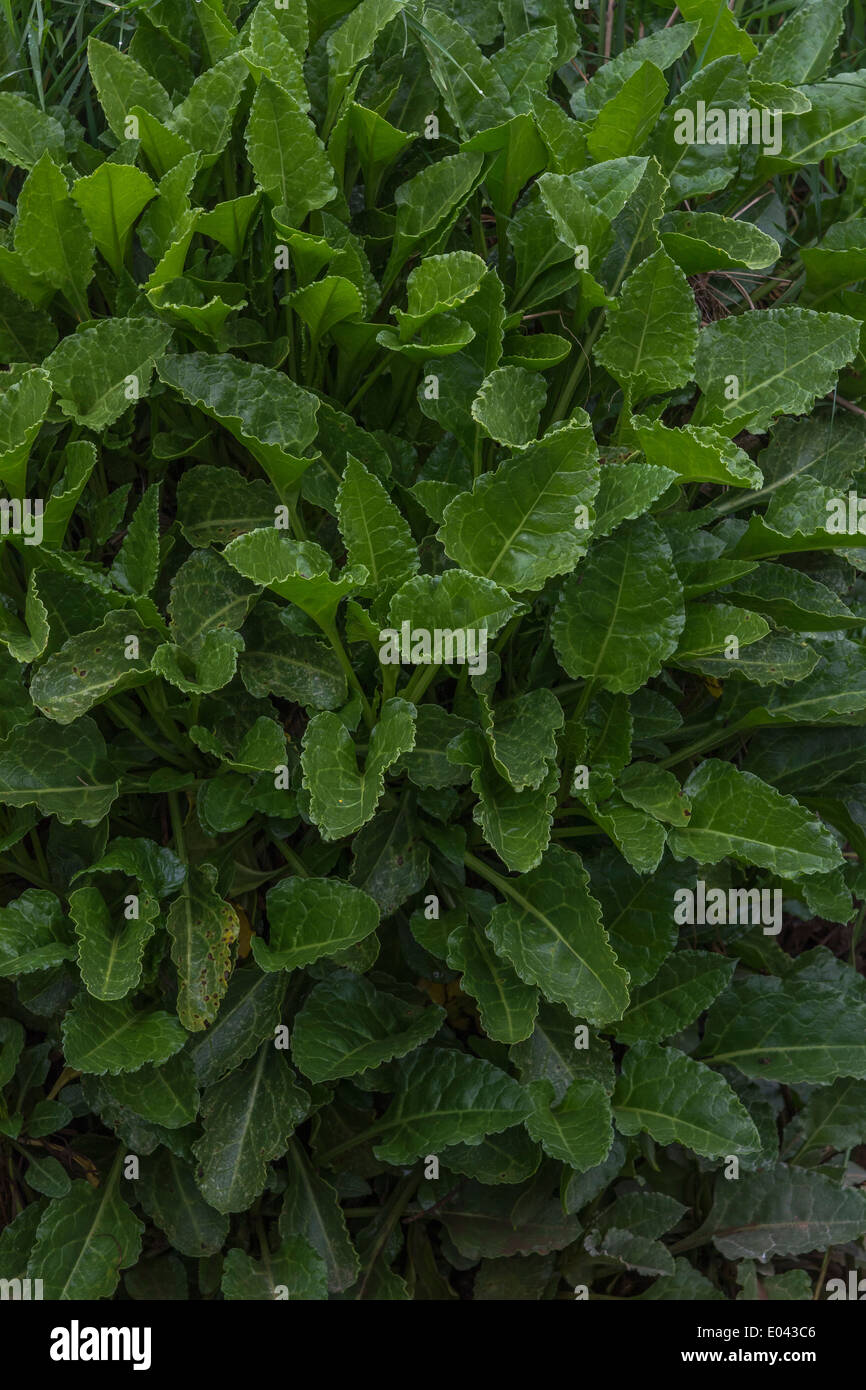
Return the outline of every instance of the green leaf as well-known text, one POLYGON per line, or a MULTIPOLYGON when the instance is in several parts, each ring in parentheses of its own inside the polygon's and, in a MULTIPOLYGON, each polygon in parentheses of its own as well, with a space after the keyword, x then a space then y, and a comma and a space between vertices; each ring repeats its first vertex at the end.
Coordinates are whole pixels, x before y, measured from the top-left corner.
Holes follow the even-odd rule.
POLYGON ((267 77, 263 77, 257 88, 246 129, 246 150, 257 183, 280 207, 281 218, 290 226, 301 227, 309 211, 327 206, 337 193, 334 171, 313 125, 291 95, 267 77))
POLYGON ((97 248, 119 278, 128 251, 132 228, 144 208, 156 194, 157 190, 147 175, 133 166, 106 162, 91 174, 78 179, 72 186, 71 195, 81 209, 97 248))
POLYGON ((805 165, 816 164, 826 158, 840 153, 860 144, 866 131, 866 122, 860 97, 862 89, 862 75, 842 73, 821 82, 808 86, 809 112, 785 117, 782 126, 781 150, 765 155, 759 166, 762 170, 773 171, 798 169, 805 165))
POLYGON ((231 469, 202 465, 185 470, 179 480, 177 491, 177 519, 185 538, 194 547, 225 543, 244 532, 273 524, 277 499, 272 490, 262 480, 248 481, 231 469))
POLYGON ((80 318, 88 319, 86 289, 93 275, 93 242, 82 212, 70 196, 65 177, 47 150, 32 168, 19 194, 13 245, 28 270, 64 293, 80 318))
POLYGON ((584 554, 594 515, 593 504, 599 485, 597 450, 588 417, 580 410, 574 419, 477 480, 471 493, 461 493, 447 505, 439 537, 448 555, 461 567, 514 590, 539 589, 551 576, 572 570, 584 554))
POLYGON ((159 566, 159 484, 151 484, 137 506, 113 565, 111 574, 116 586, 128 594, 148 594, 155 584, 159 566))
POLYGON ((283 1238, 276 1251, 264 1250, 261 1260, 255 1260, 247 1253, 238 1249, 231 1250, 224 1261, 221 1288, 225 1301, 273 1300, 312 1301, 327 1299, 327 1279, 325 1263, 306 1238, 297 1234, 283 1238))
POLYGON ((379 911, 375 901, 365 893, 341 879, 291 878, 280 881, 266 896, 271 933, 268 945, 259 936, 253 939, 253 952, 257 963, 264 971, 291 970, 310 964, 324 956, 333 956, 371 935, 378 925, 379 911))
POLYGON ((108 1179, 97 1188, 82 1180, 73 1182, 69 1194, 52 1200, 39 1221, 34 1247, 27 1266, 27 1277, 42 1280, 43 1296, 55 1300, 88 1300, 111 1299, 117 1286, 121 1269, 131 1267, 139 1257, 143 1224, 131 1211, 119 1192, 119 1166, 117 1162, 108 1179))
POLYGON ((119 793, 119 781, 112 778, 105 743, 95 723, 86 716, 64 729, 49 720, 37 720, 16 729, 0 745, 0 803, 14 807, 36 804, 43 815, 56 815, 64 825, 79 821, 95 826, 108 811, 119 793))
POLYGON ((383 281, 386 286, 392 283, 411 254, 437 251, 457 217, 461 206, 480 181, 484 157, 471 151, 448 156, 429 165, 396 190, 395 198, 397 209, 394 241, 383 281))
POLYGON ((172 333, 169 328, 151 319, 103 319, 62 340, 45 364, 62 410, 79 424, 100 432, 112 424, 139 398, 148 394, 155 362, 162 357, 172 333))
POLYGON ((717 1182, 714 1204, 707 1223, 717 1248, 727 1259, 756 1258, 764 1261, 773 1255, 789 1256, 845 1244, 858 1239, 866 1229, 866 1198, 859 1190, 842 1187, 834 1179, 799 1168, 778 1164, 772 1168, 752 1173, 744 1173, 737 1183, 717 1182))
POLYGON ((866 1046, 863 1029, 866 1007, 859 999, 847 998, 840 1009, 839 991, 834 985, 802 979, 783 980, 775 976, 752 976, 734 984, 720 997, 709 1013, 702 1048, 714 1063, 732 1064, 747 1075, 788 1082, 830 1083, 838 1076, 866 1077, 866 1046))
POLYGON ((133 1073, 123 1073, 101 1083, 106 1094, 113 1100, 153 1124, 172 1130, 194 1123, 199 1107, 199 1096, 192 1064, 185 1049, 159 1066, 148 1064, 133 1073))
POLYGON ((172 941, 171 955, 178 972, 180 986, 177 1003, 178 1017, 189 1031, 200 1031, 214 1021, 227 987, 231 963, 232 947, 237 939, 239 924, 236 912, 216 891, 217 871, 211 864, 189 870, 185 881, 167 916, 166 926, 172 941))
POLYGON ((695 363, 695 378, 703 393, 694 416, 695 423, 711 425, 730 437, 745 429, 758 433, 766 429, 776 415, 807 413, 816 399, 833 389, 839 370, 855 357, 859 330, 854 320, 841 315, 788 306, 756 314, 739 315, 714 322, 700 332, 695 363))
POLYGON ((538 1008, 538 992, 533 986, 524 984, 507 963, 497 957, 484 934, 465 922, 450 933, 447 943, 447 961, 450 967, 461 974, 461 989, 476 998, 485 1034, 496 1041, 512 1044, 527 1038, 532 1032, 538 1008))
POLYGON ((423 1049, 393 1065, 397 1088, 390 1105, 374 1128, 381 1137, 375 1146, 376 1157, 389 1163, 406 1164, 449 1143, 477 1141, 488 1135, 497 1134, 521 1122, 528 1112, 528 1102, 519 1084, 493 1064, 451 1049, 423 1049))
POLYGON ((727 7, 716 0, 687 0, 679 9, 685 20, 699 23, 699 30, 693 41, 694 50, 700 61, 707 62, 728 55, 738 55, 747 61, 756 55, 757 50, 751 38, 739 28, 733 15, 727 7))
POLYGON ((0 153, 5 160, 23 169, 32 169, 44 152, 51 154, 62 163, 65 146, 65 135, 63 127, 58 120, 49 115, 22 96, 12 92, 2 92, 0 96, 0 153))
POLYGON ((298 1086, 284 1053, 266 1041, 256 1055, 224 1079, 206 1089, 202 1102, 203 1135, 193 1146, 198 1163, 196 1178, 205 1200, 220 1213, 245 1211, 266 1186, 267 1163, 283 1155, 293 1132, 309 1112, 309 1097, 298 1086))
POLYGON ((641 1041, 658 1042, 665 1038, 674 1036, 699 1016, 729 984, 735 967, 735 962, 707 952, 682 950, 670 956, 652 982, 634 993, 628 1012, 614 1027, 617 1040, 632 1044, 641 1041))
POLYGON ((333 648, 314 638, 292 634, 285 620, 287 611, 267 602, 259 602, 243 630, 245 646, 238 663, 239 674, 249 692, 259 698, 272 694, 316 710, 332 710, 344 705, 347 695, 346 677, 333 648))
POLYGON ((687 604, 686 620, 675 656, 675 662, 687 664, 699 658, 712 655, 723 655, 732 638, 740 645, 749 645, 767 634, 769 626, 763 618, 742 608, 738 609, 728 604, 702 604, 687 604))
POLYGON ((486 840, 510 869, 526 873, 538 865, 549 841, 559 775, 558 767, 550 767, 539 787, 518 791, 496 771, 492 758, 483 749, 477 758, 463 752, 458 745, 457 752, 461 760, 478 763, 472 774, 472 788, 481 798, 473 813, 474 822, 481 826, 486 840))
POLYGON ((625 282, 616 315, 610 320, 595 350, 595 357, 619 383, 630 390, 637 399, 683 385, 691 379, 698 338, 699 317, 692 292, 682 271, 663 250, 659 250, 634 270, 625 282))
POLYGON ((349 453, 337 495, 337 517, 350 568, 366 568, 369 575, 369 586, 376 592, 392 592, 415 573, 419 566, 417 549, 408 525, 380 481, 349 453))
POLYGON ((189 1259, 201 1259, 217 1253, 224 1245, 229 1229, 228 1218, 211 1207, 202 1197, 196 1184, 192 1168, 167 1148, 161 1147, 155 1153, 140 1160, 140 1176, 136 1184, 136 1195, 148 1217, 167 1236, 171 1246, 189 1259))
POLYGON ((13 498, 23 498, 26 491, 27 462, 52 398, 52 387, 47 372, 37 367, 25 372, 5 390, 0 398, 0 481, 13 498))
POLYGON ((229 140, 233 118, 249 75, 247 64, 240 54, 229 54, 197 77, 184 100, 173 110, 169 123, 170 128, 188 142, 193 149, 203 154, 202 167, 207 167, 214 162, 229 140))
POLYGON ((482 383, 471 407, 472 416, 489 436, 509 448, 521 448, 531 444, 536 439, 541 411, 546 399, 546 387, 542 376, 519 367, 500 367, 488 375, 482 383))
POLYGON ((844 0, 804 0, 803 4, 786 16, 784 23, 767 37, 759 54, 750 64, 750 77, 766 82, 801 84, 813 82, 824 75, 844 26, 844 0))
POLYGON ((310 814, 325 839, 334 840, 357 831, 372 816, 383 793, 385 774, 402 755, 413 748, 415 737, 415 707, 403 699, 391 699, 383 705, 379 720, 371 734, 363 771, 358 769, 356 748, 350 734, 338 716, 328 712, 317 714, 309 723, 305 732, 302 756, 303 784, 310 794, 310 814))
POLYGON ((595 160, 602 161, 635 154, 640 150, 653 129, 664 104, 668 88, 662 72, 650 61, 642 63, 626 80, 617 92, 600 109, 587 138, 587 148, 595 160))
POLYGON ((564 717, 557 698, 549 690, 540 689, 504 702, 487 711, 485 732, 496 769, 519 791, 527 787, 538 788, 548 775, 549 765, 555 763, 557 754, 556 732, 563 727, 564 717))
POLYGON ((674 826, 688 825, 691 813, 691 807, 689 799, 682 790, 676 778, 670 773, 650 763, 634 762, 618 777, 617 788, 620 794, 628 804, 674 826))
POLYGON ((660 115, 651 149, 670 184, 674 201, 724 189, 732 177, 740 158, 740 145, 727 143, 727 113, 723 144, 713 144, 680 138, 690 132, 681 113, 688 112, 694 121, 699 102, 705 103, 705 110, 726 112, 748 110, 748 89, 745 69, 740 56, 729 55, 716 58, 703 66, 681 87, 676 97, 660 115))
POLYGON ((39 667, 31 682, 30 695, 35 705, 52 720, 62 725, 69 725, 94 706, 123 690, 142 685, 151 679, 150 663, 158 641, 153 631, 143 626, 135 613, 127 610, 109 612, 100 627, 71 637, 39 667))
POLYGON ((860 1144, 866 1131, 864 1101, 866 1097, 866 1083, 857 1079, 841 1078, 828 1087, 822 1087, 813 1092, 793 1122, 798 1145, 795 1160, 802 1154, 831 1148, 838 1151, 845 1151, 860 1144))
POLYGON ((168 120, 172 109, 170 98, 160 83, 129 55, 94 37, 90 37, 87 48, 89 69, 109 127, 119 141, 125 138, 127 116, 133 106, 143 107, 161 121, 168 120))
POLYGON ((749 222, 728 218, 709 212, 673 212, 665 219, 660 235, 665 250, 688 276, 710 271, 740 269, 759 270, 775 265, 782 251, 776 240, 749 222))
POLYGON ((188 402, 222 424, 257 460, 280 495, 293 486, 312 460, 305 453, 316 437, 317 398, 297 385, 284 373, 233 357, 194 352, 183 356, 167 356, 158 365, 160 380, 173 387, 188 402))
POLYGON ((197 655, 209 632, 240 629, 256 595, 256 590, 232 568, 214 550, 199 550, 193 552, 176 573, 172 582, 169 606, 172 638, 192 655, 197 655))
POLYGON ((614 535, 593 545, 581 571, 567 580, 551 620, 551 633, 559 662, 570 676, 595 680, 604 690, 633 692, 659 671, 664 660, 674 652, 685 621, 681 586, 675 571, 670 547, 656 523, 647 517, 620 526, 614 535))
POLYGON ((527 1130, 551 1158, 557 1159, 578 1172, 583 1172, 603 1162, 609 1152, 613 1138, 610 1103, 601 1085, 592 1079, 573 1080, 560 1100, 555 1100, 553 1084, 548 1080, 534 1081, 527 1089, 534 1109, 526 1121, 527 1130))
POLYGON ((130 1001, 102 1002, 83 992, 77 996, 66 1013, 62 1026, 64 1053, 67 1065, 81 1071, 98 1074, 137 1071, 147 1063, 164 1063, 183 1046, 186 1036, 176 1017, 162 1011, 136 1012, 130 1001))
POLYGON ((679 1143, 699 1154, 711 1157, 754 1151, 760 1147, 759 1136, 751 1118, 726 1081, 707 1067, 674 1048, 663 1048, 649 1041, 637 1041, 627 1052, 613 1098, 614 1120, 621 1133, 631 1135, 645 1130, 661 1145, 679 1143))
POLYGON ((285 976, 270 975, 248 966, 234 971, 215 1021, 206 1032, 197 1034, 191 1041, 191 1056, 198 1084, 205 1086, 211 1085, 252 1055, 264 1040, 273 1040, 275 1028, 280 1019, 280 1008, 285 988, 285 976))
POLYGON ((243 640, 238 634, 227 629, 215 629, 205 635, 194 657, 190 657, 184 649, 169 643, 159 647, 153 657, 152 669, 170 683, 186 693, 205 694, 221 689, 230 682, 236 671, 238 654, 243 648, 243 640))
POLYGON ((667 428, 659 421, 651 421, 641 416, 633 416, 631 426, 648 463, 674 472, 681 482, 708 482, 739 487, 760 487, 764 476, 745 452, 715 429, 685 425, 675 430, 667 428))
MULTIPOLYGON (((216 204, 213 208, 198 217, 197 230, 219 242, 237 260, 241 259, 248 231, 258 210, 261 199, 258 191, 216 204)), ((254 14, 269 12, 259 7, 254 14)))
POLYGON ((728 856, 739 862, 755 864, 785 877, 828 872, 841 862, 841 853, 834 838, 809 811, 754 776, 718 759, 707 759, 692 772, 683 787, 691 802, 692 812, 688 827, 671 830, 668 842, 676 859, 692 858, 703 864, 713 864, 728 856))
POLYGON ((542 1002, 532 1033, 526 1040, 513 1046, 509 1055, 524 1085, 541 1080, 550 1081, 557 1102, 561 1100, 576 1078, 588 1079, 598 1082, 608 1095, 613 1091, 615 1082, 613 1058, 608 1044, 583 1025, 576 1025, 573 1018, 563 1007, 542 1002))
POLYGON ((437 1033, 445 1017, 444 1010, 408 1001, 374 988, 364 976, 341 971, 315 986, 295 1020, 292 1036, 292 1057, 301 1073, 315 1083, 357 1074, 412 1051, 437 1033))
POLYGON ((498 953, 510 961, 523 981, 538 985, 548 999, 565 1004, 571 1013, 598 1025, 622 1016, 628 1004, 627 973, 619 967, 602 922, 601 909, 588 890, 589 879, 579 857, 556 846, 550 848, 540 866, 528 873, 513 887, 509 884, 507 901, 497 906, 485 931, 498 953))
POLYGON ((75 957, 75 944, 59 900, 53 893, 32 888, 0 910, 0 977, 14 976, 51 968, 75 957))
POLYGON ((409 275, 406 283, 408 310, 391 310, 398 322, 401 342, 407 341, 432 318, 461 306, 477 291, 487 269, 480 257, 468 251, 457 251, 450 253, 425 257, 409 275))
POLYGON ((97 888, 85 887, 74 891, 69 897, 70 914, 74 922, 79 943, 78 960, 82 978, 89 993, 99 1000, 120 1000, 139 985, 142 967, 142 954, 145 946, 157 927, 158 904, 150 898, 130 904, 126 899, 126 906, 134 909, 138 916, 127 919, 127 913, 112 915, 108 905, 97 888))
POLYGON ((348 1233, 336 1190, 312 1167, 302 1146, 293 1141, 290 1145, 288 1156, 288 1181, 279 1220, 280 1239, 296 1235, 303 1236, 326 1264, 328 1288, 332 1292, 341 1292, 354 1283, 359 1271, 358 1257, 348 1233))
POLYGON ((345 568, 336 580, 330 577, 332 563, 328 554, 313 542, 295 542, 274 526, 247 532, 230 543, 223 553, 225 558, 236 570, 254 583, 265 586, 303 610, 328 632, 331 628, 341 599, 363 587, 367 580, 367 570, 345 568))

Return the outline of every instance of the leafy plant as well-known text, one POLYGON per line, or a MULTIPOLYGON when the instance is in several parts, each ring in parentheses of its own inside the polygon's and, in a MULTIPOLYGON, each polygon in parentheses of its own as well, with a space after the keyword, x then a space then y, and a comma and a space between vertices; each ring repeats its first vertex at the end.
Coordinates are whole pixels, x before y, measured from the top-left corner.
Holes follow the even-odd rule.
POLYGON ((866 538, 866 130, 861 7, 828 0, 757 10, 705 0, 582 9, 563 1, 161 0, 90 14, 61 37, 6 0, 11 57, 0 95, 0 150, 8 163, 0 238, 0 479, 0 808, 0 1148, 0 1278, 41 1278, 48 1299, 455 1299, 820 1297, 861 1261, 866 1219, 859 1148, 866 1140, 866 991, 861 972, 866 860, 866 538))

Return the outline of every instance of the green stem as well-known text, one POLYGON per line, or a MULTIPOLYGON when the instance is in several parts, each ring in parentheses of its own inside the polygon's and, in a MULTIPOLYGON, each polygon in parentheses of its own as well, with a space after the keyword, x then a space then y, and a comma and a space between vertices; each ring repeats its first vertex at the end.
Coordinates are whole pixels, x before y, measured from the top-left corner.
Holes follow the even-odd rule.
POLYGON ((375 368, 368 374, 363 383, 343 408, 345 414, 350 414, 373 384, 390 363, 389 355, 386 350, 375 368))
POLYGON ((560 396, 548 425, 555 423, 564 418, 570 409, 573 397, 580 382, 587 368, 591 349, 600 332, 604 319, 604 313, 599 311, 594 324, 582 346, 582 352, 560 396))
POLYGON ((412 703, 417 703, 436 677, 440 669, 440 665, 428 665, 416 670, 403 692, 403 698, 412 703))
POLYGON ((104 702, 104 708, 113 720, 133 733, 138 740, 161 758, 173 763, 178 767, 185 771, 189 770, 187 763, 145 732, 137 720, 126 712, 113 698, 104 702))
POLYGON ((496 887, 505 895, 519 901, 519 895, 516 890, 508 880, 491 868, 483 861, 467 850, 464 854, 464 864, 496 887))
POLYGON ((35 828, 30 831, 29 839, 33 849, 35 859, 40 872, 46 880, 50 880, 51 876, 50 872, 37 830, 35 828))
POLYGON ((168 795, 169 812, 176 852, 183 865, 188 865, 188 858, 184 835, 183 822, 178 793, 171 790, 168 795))
POLYGON ((27 880, 36 886, 54 892, 53 885, 39 874, 28 867, 0 855, 0 870, 6 873, 16 875, 27 880))
POLYGON ((378 1258, 386 1247, 391 1234, 420 1183, 424 1174, 420 1170, 406 1176, 394 1189, 384 1210, 381 1227, 366 1259, 366 1267, 355 1300, 361 1299, 378 1258))
POLYGON ((330 643, 345 674, 350 685, 360 697, 364 718, 368 728, 372 728, 375 722, 369 701, 359 681, 334 623, 328 624, 320 621, 319 625, 330 643))
POLYGON ((666 769, 686 760, 691 757, 715 747, 725 742, 736 735, 744 726, 744 721, 740 721, 721 730, 715 730, 710 734, 685 749, 680 750, 658 763, 658 767, 666 769))
POLYGON ((303 877, 309 877, 310 874, 299 855, 289 846, 275 835, 271 835, 270 840, 272 844, 284 858, 289 865, 294 869, 297 874, 303 877))

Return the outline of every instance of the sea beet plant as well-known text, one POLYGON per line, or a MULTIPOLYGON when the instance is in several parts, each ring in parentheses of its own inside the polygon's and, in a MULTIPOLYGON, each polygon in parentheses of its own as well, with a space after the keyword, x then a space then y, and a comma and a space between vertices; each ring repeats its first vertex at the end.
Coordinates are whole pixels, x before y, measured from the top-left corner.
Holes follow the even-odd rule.
POLYGON ((838 1296, 865 1257, 866 997, 860 940, 866 901, 866 84, 861 6, 826 0, 783 6, 487 0, 145 0, 104 12, 43 71, 14 25, 0 95, 0 353, 0 652, 0 1278, 41 1280, 46 1299, 800 1299, 838 1296))

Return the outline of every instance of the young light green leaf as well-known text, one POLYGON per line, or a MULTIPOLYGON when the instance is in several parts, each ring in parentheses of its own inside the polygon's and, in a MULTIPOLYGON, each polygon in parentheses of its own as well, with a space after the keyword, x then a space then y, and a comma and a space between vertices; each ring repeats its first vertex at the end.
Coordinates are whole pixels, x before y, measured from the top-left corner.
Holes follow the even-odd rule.
POLYGON ((419 567, 417 548, 408 525, 380 481, 349 453, 337 495, 337 515, 350 566, 365 568, 369 575, 369 584, 375 592, 392 592, 413 575, 419 567))
POLYGON ((313 717, 305 732, 302 756, 303 784, 310 794, 310 813, 325 839, 334 840, 358 830, 373 814, 383 792, 385 773, 405 753, 411 751, 415 738, 415 707, 401 698, 385 701, 378 722, 372 732, 363 770, 358 769, 356 746, 342 721, 335 713, 323 712, 313 717))
POLYGON ((82 212, 70 196, 65 177, 47 150, 30 171, 19 196, 14 234, 14 246, 28 270, 64 293, 81 319, 89 318, 86 290, 93 275, 93 242, 82 212))

